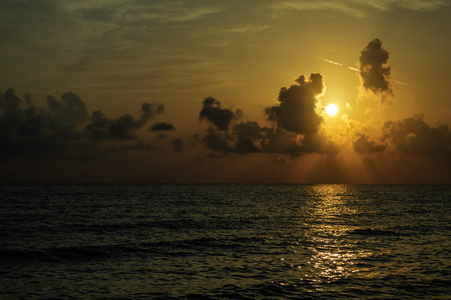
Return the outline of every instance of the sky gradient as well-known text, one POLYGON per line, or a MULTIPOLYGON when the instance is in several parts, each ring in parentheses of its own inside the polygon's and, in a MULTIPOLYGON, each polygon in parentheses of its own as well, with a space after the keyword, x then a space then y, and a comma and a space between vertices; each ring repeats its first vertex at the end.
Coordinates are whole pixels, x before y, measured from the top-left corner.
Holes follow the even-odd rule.
POLYGON ((449 88, 451 63, 451 2, 446 0, 426 1, 415 0, 279 1, 136 1, 132 0, 98 1, 18 1, 6 0, 0 2, 0 37, 2 48, 0 59, 0 181, 128 182, 368 183, 451 183, 451 92, 449 88), (323 108, 333 102, 339 110, 336 116, 328 116, 323 108))

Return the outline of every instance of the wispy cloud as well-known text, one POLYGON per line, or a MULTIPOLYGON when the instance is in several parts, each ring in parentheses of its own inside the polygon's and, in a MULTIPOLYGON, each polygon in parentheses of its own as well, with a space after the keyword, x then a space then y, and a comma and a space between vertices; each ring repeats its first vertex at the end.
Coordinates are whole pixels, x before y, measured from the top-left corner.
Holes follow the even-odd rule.
POLYGON ((422 11, 432 11, 449 5, 451 3, 447 0, 353 0, 352 2, 360 3, 366 5, 368 5, 381 10, 391 10, 398 7, 411 10, 422 11))
POLYGON ((249 26, 236 27, 234 28, 224 29, 223 32, 238 33, 259 32, 267 29, 270 27, 267 25, 259 25, 261 26, 255 25, 247 25, 249 26))
POLYGON ((364 13, 360 9, 353 7, 355 5, 350 5, 350 3, 343 1, 337 2, 339 1, 286 1, 274 5, 274 8, 281 10, 333 10, 342 12, 342 13, 356 17, 363 17, 364 13))
POLYGON ((285 1, 273 5, 273 7, 279 10, 331 10, 338 11, 351 16, 359 18, 364 17, 370 12, 369 9, 376 9, 382 11, 391 11, 398 8, 419 11, 433 11, 449 5, 450 4, 448 0, 434 0, 430 1, 426 0, 347 0, 343 1, 323 0, 317 1, 285 1))
POLYGON ((125 1, 108 3, 100 7, 94 4, 87 4, 82 7, 78 7, 76 11, 86 18, 93 19, 105 22, 109 22, 121 24, 136 24, 146 22, 185 22, 199 19, 205 16, 223 11, 219 6, 211 5, 193 5, 185 1, 169 1, 161 2, 157 1, 141 2, 131 0, 126 2, 125 1))

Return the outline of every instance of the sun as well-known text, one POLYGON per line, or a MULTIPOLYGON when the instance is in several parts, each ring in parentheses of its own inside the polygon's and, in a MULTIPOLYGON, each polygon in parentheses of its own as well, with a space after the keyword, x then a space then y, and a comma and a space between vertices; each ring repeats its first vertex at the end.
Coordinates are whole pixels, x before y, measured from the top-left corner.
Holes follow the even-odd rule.
POLYGON ((330 116, 332 116, 336 115, 338 111, 338 107, 334 104, 330 104, 325 107, 325 109, 326 113, 330 116))

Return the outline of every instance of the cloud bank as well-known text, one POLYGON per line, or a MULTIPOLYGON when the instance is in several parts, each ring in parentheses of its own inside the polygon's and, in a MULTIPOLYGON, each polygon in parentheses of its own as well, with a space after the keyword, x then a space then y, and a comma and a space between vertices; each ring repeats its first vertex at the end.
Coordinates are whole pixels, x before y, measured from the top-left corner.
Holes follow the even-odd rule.
POLYGON ((404 155, 416 155, 429 158, 433 160, 437 160, 449 163, 451 162, 451 132, 446 124, 439 124, 435 127, 429 125, 423 120, 423 116, 419 115, 414 115, 413 117, 407 118, 400 121, 387 121, 383 126, 383 139, 388 141, 393 145, 393 150, 404 155))
MULTIPOLYGON (((108 117, 99 110, 89 113, 85 102, 77 95, 71 92, 64 93, 60 98, 48 95, 46 107, 36 107, 30 94, 19 98, 11 88, 0 94, 0 160, 4 165, 14 160, 21 161, 40 160, 43 164, 57 157, 77 162, 88 157, 106 165, 111 162, 104 159, 106 153, 120 154, 140 150, 155 150, 156 155, 152 158, 142 155, 137 159, 118 155, 127 166, 127 159, 135 162, 134 167, 157 164, 164 156, 171 165, 166 168, 172 172, 192 163, 195 168, 203 164, 210 165, 252 161, 257 165, 264 164, 264 170, 278 169, 275 165, 299 164, 299 172, 309 172, 313 180, 339 180, 347 177, 346 171, 361 166, 382 181, 395 176, 409 179, 415 167, 423 175, 433 169, 442 177, 450 173, 451 161, 451 131, 447 125, 439 123, 432 125, 425 122, 423 114, 396 120, 385 120, 378 129, 368 125, 370 120, 357 121, 345 116, 349 126, 342 130, 337 126, 329 125, 340 122, 338 116, 333 122, 324 113, 321 101, 326 89, 325 78, 321 73, 313 73, 308 76, 302 75, 296 77, 291 85, 281 87, 275 103, 262 109, 262 121, 249 120, 243 110, 228 107, 214 97, 206 97, 191 118, 199 123, 199 131, 188 136, 180 136, 174 125, 158 119, 165 113, 162 104, 144 102, 136 114, 125 113, 117 117, 108 117)), ((389 60, 389 54, 379 39, 373 39, 361 50, 359 60, 359 72, 361 87, 369 92, 368 101, 392 93, 389 60)))
MULTIPOLYGON (((51 152, 91 149, 100 146, 100 141, 129 141, 138 139, 138 131, 146 125, 148 121, 164 113, 164 107, 160 104, 143 102, 138 119, 128 113, 116 118, 108 118, 100 111, 95 111, 89 116, 85 103, 76 94, 69 92, 62 95, 60 100, 52 96, 47 96, 47 107, 36 108, 29 95, 20 99, 11 88, 0 94, 0 152, 3 159, 20 156, 34 156, 51 152)), ((164 123, 166 127, 173 125, 164 123)))

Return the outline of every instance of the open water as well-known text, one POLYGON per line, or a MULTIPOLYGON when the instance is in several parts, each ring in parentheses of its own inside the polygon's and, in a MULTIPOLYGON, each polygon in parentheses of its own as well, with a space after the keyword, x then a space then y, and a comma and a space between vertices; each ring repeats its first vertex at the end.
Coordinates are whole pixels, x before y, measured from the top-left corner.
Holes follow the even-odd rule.
POLYGON ((451 185, 216 185, 60 184, 0 184, 0 299, 353 299, 451 299, 451 185))

